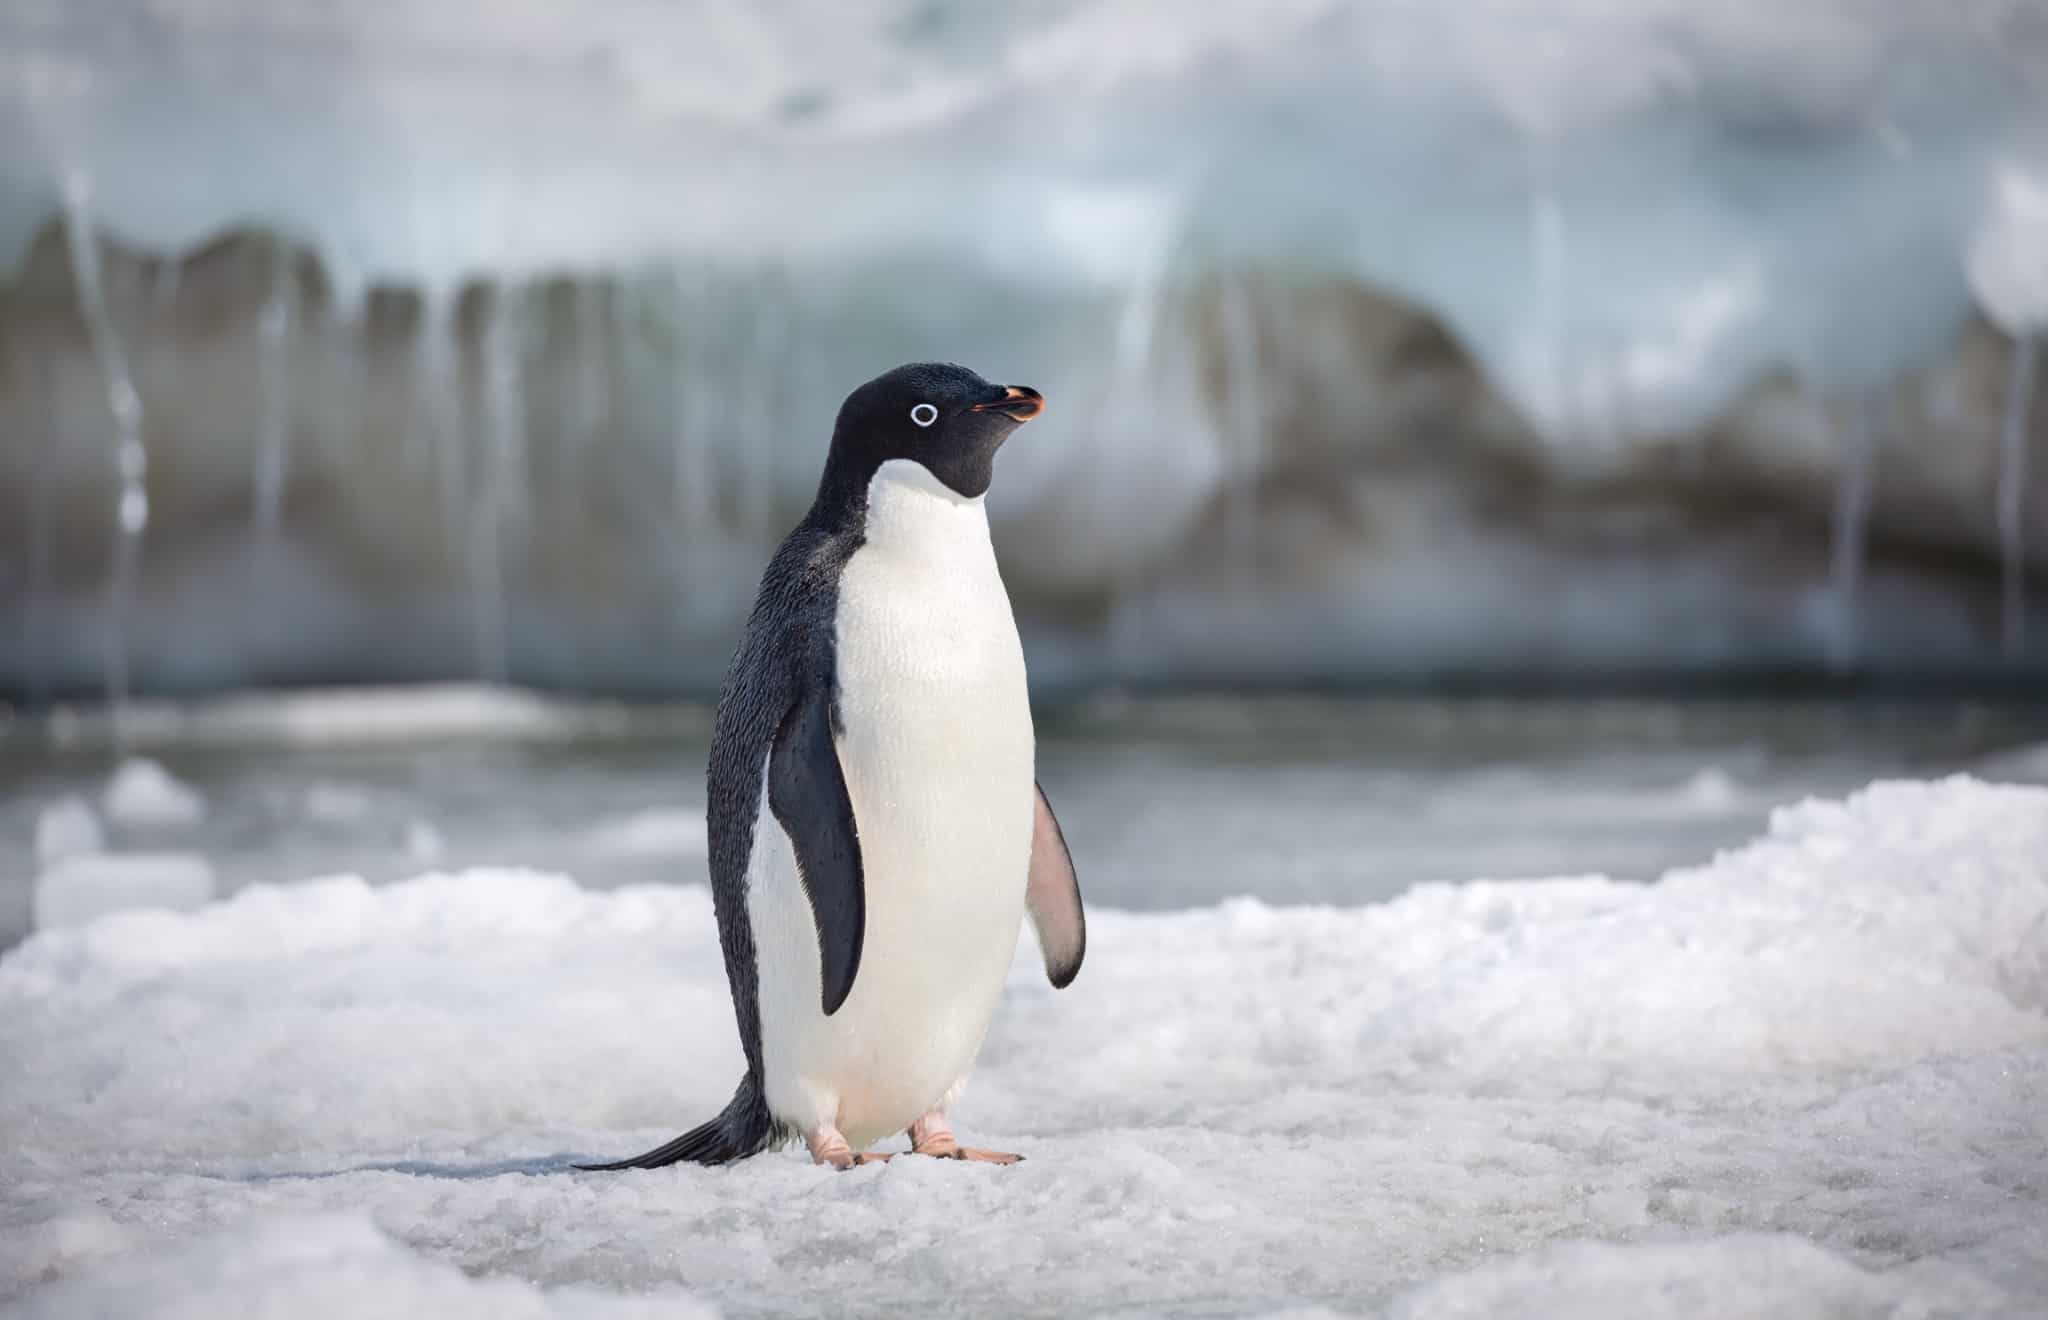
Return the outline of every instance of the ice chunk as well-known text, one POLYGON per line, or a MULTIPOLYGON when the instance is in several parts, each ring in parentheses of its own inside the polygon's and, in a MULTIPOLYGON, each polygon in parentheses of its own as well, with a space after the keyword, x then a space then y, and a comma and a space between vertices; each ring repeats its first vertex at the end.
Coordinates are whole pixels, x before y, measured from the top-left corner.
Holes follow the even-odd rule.
POLYGON ((191 853, 165 852, 161 853, 82 853, 64 856, 47 865, 35 880, 33 906, 36 929, 82 925, 107 914, 134 909, 165 909, 184 912, 201 907, 214 898, 214 870, 204 857, 191 853))
POLYGON ((704 856, 708 848, 707 826, 702 808, 681 809, 653 808, 607 820, 594 827, 589 837, 589 847, 602 856, 625 859, 692 858, 704 856))
POLYGON ((97 813, 81 796, 69 795, 45 806, 38 815, 35 837, 35 846, 37 859, 46 864, 60 858, 76 854, 98 852, 104 847, 104 832, 97 813))
POLYGON ((205 817, 206 805, 203 795, 171 774, 159 761, 136 756, 121 763, 110 779, 102 800, 109 818, 118 824, 144 828, 176 827, 196 824, 205 817))

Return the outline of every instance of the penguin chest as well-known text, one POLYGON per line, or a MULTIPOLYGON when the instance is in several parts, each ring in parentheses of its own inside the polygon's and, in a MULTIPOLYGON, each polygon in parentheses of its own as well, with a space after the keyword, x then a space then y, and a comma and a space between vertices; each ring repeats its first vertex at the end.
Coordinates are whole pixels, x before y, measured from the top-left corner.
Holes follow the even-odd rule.
MULTIPOLYGON (((771 1108, 791 1122, 831 1121, 857 1145, 897 1131, 949 1097, 971 1066, 1000 995, 1021 926, 1032 827, 1034 742, 1021 649, 979 501, 963 501, 918 482, 898 490, 879 482, 871 498, 868 539, 842 570, 836 623, 837 747, 858 831, 866 891, 861 966, 846 1002, 828 1019, 819 1008, 814 934, 786 995, 763 990, 764 1064, 771 1108)), ((808 926, 800 893, 791 889, 792 926, 808 926)))

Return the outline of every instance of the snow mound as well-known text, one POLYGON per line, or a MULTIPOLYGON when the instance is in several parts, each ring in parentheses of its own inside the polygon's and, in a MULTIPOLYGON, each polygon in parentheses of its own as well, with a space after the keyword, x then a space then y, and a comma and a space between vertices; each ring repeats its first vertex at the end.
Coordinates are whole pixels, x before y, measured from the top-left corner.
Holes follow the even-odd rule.
POLYGON ((349 878, 249 889, 195 913, 131 912, 34 936, 0 960, 0 1295, 25 1295, 46 1314, 112 1306, 158 1277, 174 1299, 240 1271, 315 1310, 348 1270, 393 1281, 358 1309, 434 1309, 462 1283, 531 1309, 585 1304, 563 1286, 675 1290, 741 1312, 890 1314, 1395 1308, 1407 1316, 1529 1313, 2006 1312, 2048 1292, 2039 1202, 2048 1162, 2048 790, 1958 780, 1876 785, 1848 800, 1784 808, 1759 841, 1645 887, 1587 878, 1427 887, 1376 907, 1278 909, 1246 900, 1172 914, 1092 913, 1089 964, 1069 992, 1049 989, 1027 940, 956 1125, 972 1140, 1027 1153, 1012 1170, 905 1160, 834 1176, 789 1151, 728 1169, 575 1175, 574 1158, 638 1151, 722 1105, 741 1069, 708 894, 700 887, 582 891, 564 877, 478 869, 375 889, 349 878), (324 1218, 365 1213, 384 1238, 324 1218))
POLYGON ((176 778, 159 761, 137 756, 122 762, 110 778, 102 803, 111 821, 137 828, 164 828, 194 825, 205 818, 206 802, 198 791, 176 778))

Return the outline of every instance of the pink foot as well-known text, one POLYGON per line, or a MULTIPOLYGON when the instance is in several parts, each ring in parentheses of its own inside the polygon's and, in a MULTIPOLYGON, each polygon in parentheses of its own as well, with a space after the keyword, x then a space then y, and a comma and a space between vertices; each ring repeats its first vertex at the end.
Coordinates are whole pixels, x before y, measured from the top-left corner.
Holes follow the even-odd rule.
POLYGON ((956 1140, 944 1115, 934 1112, 919 1119, 909 1130, 913 1153, 933 1157, 1007 1165, 1019 1163, 1024 1158, 1020 1155, 961 1146, 956 1140))
POLYGON ((891 1157, 885 1153, 852 1151, 836 1127, 827 1125, 805 1135, 805 1140, 816 1164, 829 1164, 841 1171, 863 1164, 885 1162, 891 1157))

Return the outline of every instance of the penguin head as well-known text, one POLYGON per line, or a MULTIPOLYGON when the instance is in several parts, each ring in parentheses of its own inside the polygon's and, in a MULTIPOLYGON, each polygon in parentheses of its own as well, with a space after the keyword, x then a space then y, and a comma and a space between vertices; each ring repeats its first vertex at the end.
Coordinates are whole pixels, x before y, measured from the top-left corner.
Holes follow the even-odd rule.
POLYGON ((1034 388, 994 385, 973 371, 953 364, 924 363, 901 366, 856 388, 842 404, 835 426, 826 477, 855 480, 862 489, 882 463, 899 459, 917 462, 952 491, 970 499, 985 494, 992 481, 995 453, 1016 427, 1040 414, 1044 399, 1034 388))

